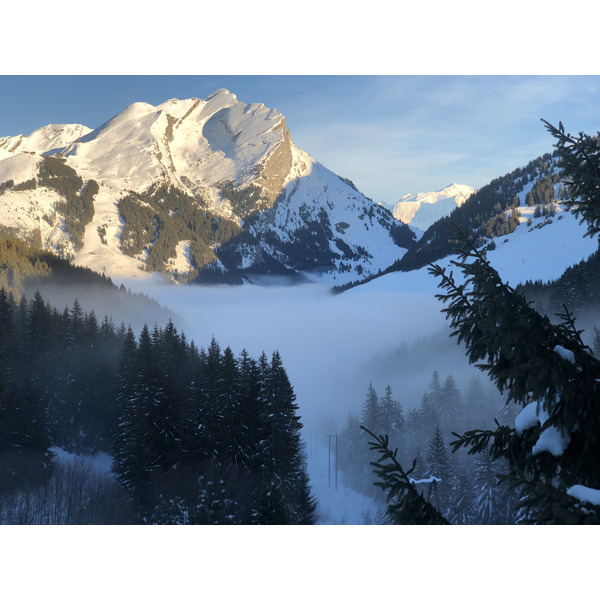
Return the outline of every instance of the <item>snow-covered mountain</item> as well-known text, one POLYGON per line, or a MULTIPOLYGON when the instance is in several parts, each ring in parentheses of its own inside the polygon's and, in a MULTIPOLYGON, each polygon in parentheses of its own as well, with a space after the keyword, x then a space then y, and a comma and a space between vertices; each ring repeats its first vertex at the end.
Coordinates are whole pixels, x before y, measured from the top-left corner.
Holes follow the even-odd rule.
POLYGON ((21 135, 9 137, 0 137, 0 159, 23 153, 35 153, 42 154, 67 145, 75 141, 90 132, 92 131, 83 125, 73 124, 52 124, 41 128, 26 136, 21 135))
POLYGON ((425 231, 435 222, 451 213, 457 206, 461 206, 476 190, 470 186, 453 183, 439 191, 405 195, 392 208, 393 216, 402 222, 420 230, 425 231))
POLYGON ((280 274, 342 282, 377 272, 402 257, 416 238, 409 228, 395 221, 391 213, 362 195, 350 181, 337 176, 294 145, 282 114, 261 104, 244 104, 227 90, 219 90, 205 99, 169 100, 157 106, 136 102, 93 131, 81 125, 49 125, 28 135, 0 139, 0 226, 72 258, 75 263, 112 275, 139 276, 151 270, 167 271, 178 279, 240 281, 257 275, 280 274))

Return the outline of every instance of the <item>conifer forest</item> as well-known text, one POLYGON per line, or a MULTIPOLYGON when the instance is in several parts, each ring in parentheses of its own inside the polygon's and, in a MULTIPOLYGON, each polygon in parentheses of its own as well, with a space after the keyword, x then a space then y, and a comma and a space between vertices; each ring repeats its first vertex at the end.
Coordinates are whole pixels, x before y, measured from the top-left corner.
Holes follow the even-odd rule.
POLYGON ((47 304, 38 292, 30 301, 23 294, 18 302, 2 288, 0 300, 0 521, 15 524, 313 524, 316 507, 309 488, 294 392, 278 352, 253 358, 243 351, 239 357, 213 339, 206 349, 198 348, 170 323, 164 328, 144 326, 137 338, 131 328, 117 327, 107 315, 100 323, 93 312, 85 314, 77 300, 61 313, 47 304), (82 462, 71 465, 58 464, 54 459, 54 447, 85 456, 100 450, 112 455, 114 476, 98 476, 82 462))

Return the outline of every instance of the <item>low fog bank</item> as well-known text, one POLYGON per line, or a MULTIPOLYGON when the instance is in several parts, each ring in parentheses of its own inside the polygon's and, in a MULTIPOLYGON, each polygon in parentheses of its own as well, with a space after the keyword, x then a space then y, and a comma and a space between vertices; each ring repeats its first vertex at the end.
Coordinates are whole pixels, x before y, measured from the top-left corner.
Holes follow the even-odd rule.
MULTIPOLYGON (((175 325, 200 347, 207 347, 213 336, 223 348, 229 345, 237 355, 244 347, 255 359, 264 351, 269 357, 274 350, 279 351, 297 396, 306 436, 324 438, 325 434, 340 431, 349 411, 359 411, 370 383, 382 391, 389 383, 399 400, 403 395, 400 388, 406 381, 402 376, 394 377, 395 362, 402 345, 438 333, 445 323, 440 304, 433 296, 393 290, 365 290, 360 293, 332 295, 327 287, 316 284, 289 286, 276 285, 216 286, 174 286, 154 281, 124 281, 125 286, 148 295, 173 312, 175 325)), ((418 381, 420 373, 411 384, 419 399, 429 382, 434 369, 441 370, 437 358, 431 354, 422 364, 423 381, 418 381)))
POLYGON ((61 312, 65 307, 71 309, 76 298, 86 314, 94 311, 99 324, 105 316, 109 315, 117 327, 123 322, 126 326, 131 325, 134 330, 139 333, 145 323, 152 327, 155 323, 162 327, 174 316, 172 312, 161 305, 155 300, 140 293, 135 293, 129 290, 126 284, 122 289, 119 282, 116 287, 109 284, 101 284, 81 285, 69 283, 56 283, 40 278, 26 283, 24 293, 29 300, 38 290, 43 298, 61 312))
MULTIPOLYGON (((375 381, 387 381, 394 393, 394 399, 400 402, 405 412, 420 407, 423 396, 429 385, 434 371, 437 371, 443 382, 450 374, 461 391, 466 390, 474 378, 479 379, 483 386, 493 388, 487 376, 479 369, 469 364, 464 344, 457 344, 455 337, 450 337, 451 330, 448 326, 444 326, 434 333, 409 342, 403 342, 392 352, 376 355, 367 366, 375 381)), ((383 396, 384 389, 376 390, 383 396)))
POLYGON ((329 446, 329 435, 342 433, 350 413, 360 415, 370 383, 382 399, 387 385, 391 386, 394 398, 402 404, 406 416, 411 409, 418 407, 431 382, 433 372, 437 370, 442 382, 451 374, 461 391, 465 391, 475 375, 487 387, 487 378, 467 361, 463 347, 457 345, 440 310, 444 307, 429 290, 403 291, 394 286, 389 289, 365 286, 340 295, 333 295, 327 287, 316 284, 258 286, 175 286, 156 280, 150 281, 124 281, 125 286, 148 295, 173 312, 175 325, 200 347, 208 347, 213 335, 223 349, 229 345, 236 355, 244 349, 257 359, 263 351, 268 355, 278 349, 296 394, 306 447, 311 485, 318 502, 319 524, 382 523, 383 509, 374 498, 354 489, 341 468, 336 486, 335 441, 329 446))

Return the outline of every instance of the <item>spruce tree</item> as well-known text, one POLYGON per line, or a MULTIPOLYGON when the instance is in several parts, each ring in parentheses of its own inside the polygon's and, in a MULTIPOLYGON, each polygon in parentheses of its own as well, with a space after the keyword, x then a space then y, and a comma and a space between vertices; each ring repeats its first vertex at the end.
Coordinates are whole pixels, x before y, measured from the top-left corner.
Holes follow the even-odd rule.
POLYGON ((355 415, 349 414, 345 425, 341 433, 338 438, 339 449, 338 454, 339 468, 343 475, 344 481, 347 486, 357 490, 362 490, 365 480, 369 478, 370 474, 370 470, 368 454, 368 447, 365 443, 363 432, 361 432, 359 418, 355 415))
POLYGON ((594 327, 594 336, 592 344, 593 351, 595 356, 600 359, 600 331, 595 325, 594 327))
POLYGON ((449 506, 450 496, 453 484, 453 471, 440 427, 436 424, 433 436, 430 441, 425 459, 427 477, 434 477, 441 480, 437 482, 437 488, 440 502, 441 512, 445 514, 449 506))
POLYGON ((434 370, 428 391, 424 394, 421 405, 420 411, 420 415, 423 421, 423 425, 426 430, 430 430, 440 423, 440 415, 441 405, 443 400, 442 389, 438 372, 434 370))
POLYGON ((454 489, 452 491, 450 508, 449 513, 452 524, 463 525, 479 524, 475 508, 475 496, 472 479, 466 469, 462 469, 459 474, 455 479, 454 489))
POLYGON ((367 393, 363 406, 361 416, 361 424, 368 429, 372 431, 377 431, 381 433, 388 427, 382 422, 381 407, 378 396, 372 384, 370 384, 367 393))
POLYGON ((392 390, 388 384, 385 391, 385 395, 381 403, 381 417, 382 423, 390 437, 390 442, 392 446, 399 449, 399 455, 404 456, 404 442, 403 438, 404 428, 404 419, 403 410, 401 404, 393 399, 392 390))
POLYGON ((560 161, 561 175, 568 191, 569 198, 564 200, 564 205, 576 215, 581 217, 581 222, 587 224, 586 236, 592 237, 600 232, 600 196, 598 192, 600 185, 600 133, 594 137, 582 132, 576 137, 565 133, 564 127, 560 121, 558 129, 542 119, 548 131, 552 134, 556 141, 555 145, 560 161))
POLYGON ((502 281, 485 256, 462 232, 455 228, 456 239, 463 244, 459 260, 452 263, 463 272, 464 283, 459 283, 441 267, 432 264, 430 271, 441 280, 439 286, 446 291, 437 297, 450 305, 443 310, 451 321, 452 335, 465 343, 469 360, 485 371, 508 400, 525 409, 519 426, 498 425, 496 430, 466 432, 453 443, 455 449, 466 446, 471 454, 490 450, 493 460, 504 456, 508 461, 508 471, 503 476, 520 489, 529 520, 540 523, 590 523, 598 520, 597 507, 585 503, 571 494, 577 485, 600 489, 600 469, 595 468, 593 456, 598 454, 600 439, 600 362, 593 357, 583 342, 570 314, 566 310, 557 326, 536 312, 519 293, 502 281))
POLYGON ((392 524, 432 524, 436 525, 449 524, 448 520, 417 490, 411 480, 414 476, 415 462, 409 470, 405 471, 397 458, 397 451, 389 448, 389 438, 384 435, 378 436, 361 426, 370 437, 369 447, 379 453, 379 458, 371 463, 378 478, 375 485, 387 493, 387 501, 386 514, 392 524))
MULTIPOLYGON (((538 523, 600 523, 600 503, 595 499, 600 491, 600 470, 596 458, 600 452, 600 362, 582 340, 573 318, 565 306, 557 326, 535 311, 525 297, 503 282, 474 240, 450 223, 455 235, 453 242, 460 244, 459 259, 450 262, 462 272, 462 281, 458 281, 441 266, 430 264, 430 273, 440 278, 438 299, 449 305, 444 310, 458 341, 465 343, 469 360, 488 374, 506 400, 521 409, 516 417, 508 411, 509 420, 514 420, 514 427, 496 422, 496 430, 474 429, 456 437, 453 450, 467 448, 470 455, 479 454, 477 477, 479 492, 475 502, 483 522, 511 523, 516 521, 538 523), (505 472, 496 478, 492 460, 506 464, 505 472)), ((583 134, 576 138, 564 134, 562 123, 557 129, 546 123, 548 129, 559 140, 556 144, 571 198, 564 203, 588 223, 587 236, 600 232, 600 136, 592 138, 583 134)), ((388 513, 398 518, 400 508, 407 506, 406 495, 402 503, 396 502, 402 493, 413 492, 401 467, 387 447, 387 439, 378 439, 372 446, 393 463, 376 469, 380 485, 388 489, 388 513)), ((464 472, 455 486, 455 501, 466 496, 468 502, 459 504, 470 507, 472 497, 468 492, 468 483, 464 472)), ((551 202, 554 197, 553 180, 546 178, 543 183, 550 187, 541 200, 551 202)), ((477 409, 480 390, 470 391, 470 407, 477 409)), ((433 404, 427 394, 423 402, 426 414, 433 404)), ((457 519, 467 523, 470 508, 457 519)), ((428 522, 416 506, 414 513, 424 522, 428 522)), ((596 330, 594 344, 600 347, 596 330)))
POLYGON ((448 375, 440 391, 440 402, 439 406, 440 426, 445 432, 449 432, 455 430, 459 423, 459 416, 461 412, 461 405, 462 401, 460 392, 452 375, 448 375))

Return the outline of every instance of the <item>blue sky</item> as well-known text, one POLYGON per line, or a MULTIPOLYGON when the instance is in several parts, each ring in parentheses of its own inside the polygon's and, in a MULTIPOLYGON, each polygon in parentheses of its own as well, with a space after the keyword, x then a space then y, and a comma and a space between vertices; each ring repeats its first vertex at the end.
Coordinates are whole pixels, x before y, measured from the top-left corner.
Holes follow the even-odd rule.
POLYGON ((595 133, 600 127, 600 76, 314 76, 304 75, 294 76, 0 76, 0 136, 26 134, 48 123, 81 123, 94 129, 137 100, 157 105, 170 98, 205 97, 218 88, 225 88, 235 93, 243 103, 260 102, 283 113, 295 144, 339 175, 352 179, 362 192, 377 201, 392 203, 404 194, 436 190, 454 182, 478 187, 552 149, 552 140, 540 121, 541 117, 555 124, 561 119, 568 131, 595 133))

